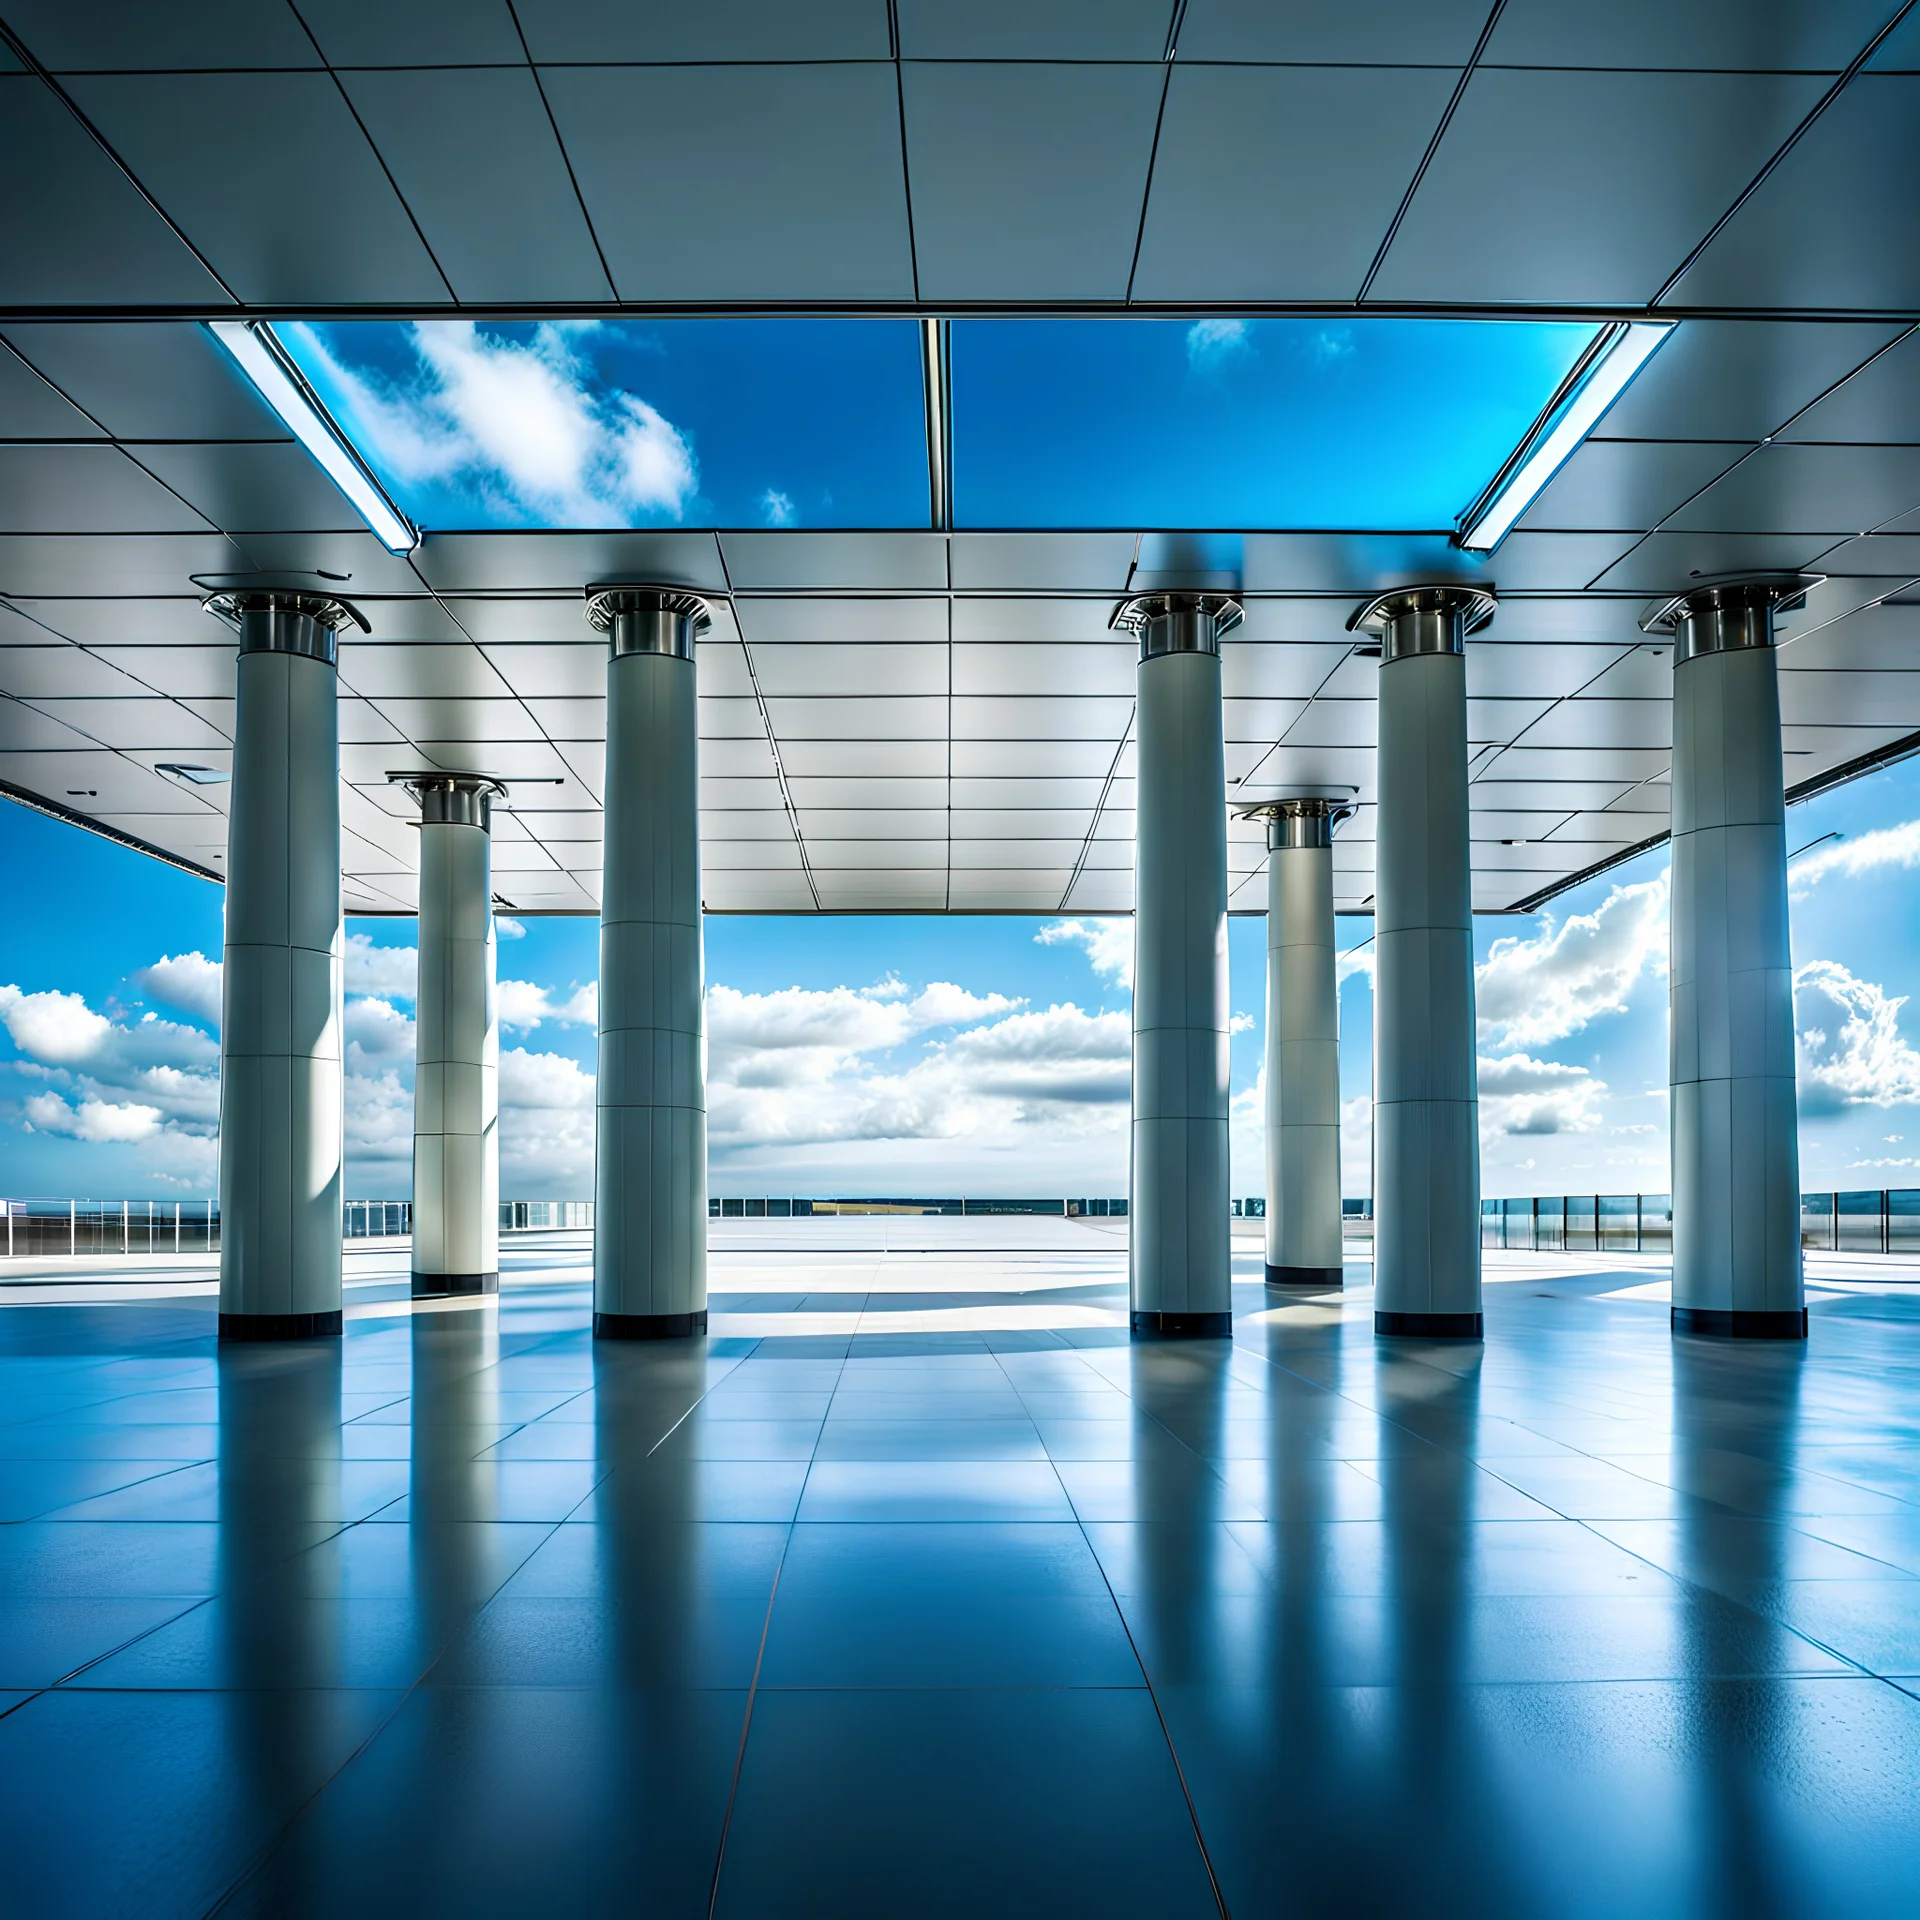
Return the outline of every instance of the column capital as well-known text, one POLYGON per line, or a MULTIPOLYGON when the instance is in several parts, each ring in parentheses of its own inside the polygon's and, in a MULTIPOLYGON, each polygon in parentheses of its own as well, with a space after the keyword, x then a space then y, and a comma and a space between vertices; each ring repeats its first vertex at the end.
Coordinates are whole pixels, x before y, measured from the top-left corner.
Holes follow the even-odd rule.
POLYGON ((404 785, 413 793, 421 806, 421 824, 448 824, 474 826, 490 833, 492 800, 505 797, 509 789, 502 779, 479 772, 428 770, 415 772, 388 771, 388 783, 404 785))
POLYGON ((1358 810, 1353 799, 1308 795, 1285 798, 1238 810, 1241 818, 1265 820, 1267 850, 1331 847, 1334 829, 1358 810))
POLYGON ((680 587, 655 583, 599 582, 586 587, 586 618, 594 631, 608 634, 612 657, 633 653, 651 653, 692 660, 694 642, 711 624, 710 603, 705 597, 680 587))
POLYGON ((1383 665, 1416 654, 1463 654, 1465 638, 1485 627, 1495 615, 1496 597, 1490 588, 1449 583, 1397 587, 1377 595, 1356 609, 1346 623, 1347 630, 1380 635, 1383 665))
POLYGON ((318 575, 191 575, 191 582, 205 593, 202 607, 238 633, 240 653, 269 652, 307 656, 329 665, 337 665, 337 634, 349 625, 370 633, 369 623, 354 604, 331 590, 318 575))
POLYGON ((1168 590, 1135 595, 1118 603, 1110 619, 1110 628, 1135 634, 1140 642, 1142 661, 1168 653, 1218 653, 1220 638, 1240 624, 1245 614, 1241 602, 1232 595, 1214 592, 1168 590))
POLYGON ((1700 581, 1682 592, 1649 606, 1638 623, 1642 632, 1668 634, 1675 639, 1675 666, 1704 653, 1771 647, 1773 643, 1773 621, 1777 612, 1802 605, 1809 590, 1823 583, 1826 576, 1789 570, 1728 575, 1700 581))

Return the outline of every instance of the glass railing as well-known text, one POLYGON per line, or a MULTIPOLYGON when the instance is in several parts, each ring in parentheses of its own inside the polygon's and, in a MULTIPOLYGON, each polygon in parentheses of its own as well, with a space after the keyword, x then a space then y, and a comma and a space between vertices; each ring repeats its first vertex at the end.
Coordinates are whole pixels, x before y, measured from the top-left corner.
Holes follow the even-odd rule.
POLYGON ((0 1240, 0 1257, 201 1253, 217 1250, 219 1243, 219 1208, 211 1200, 172 1202, 31 1198, 0 1201, 4 1216, 4 1238, 0 1240))
MULTIPOLYGON (((1577 1252, 1669 1252, 1672 1245, 1672 1208, 1669 1194, 1543 1196, 1482 1201, 1482 1244, 1485 1248, 1577 1252)), ((1855 1191, 1802 1194, 1800 1212, 1802 1246, 1808 1250, 1920 1255, 1920 1189, 1855 1191)))

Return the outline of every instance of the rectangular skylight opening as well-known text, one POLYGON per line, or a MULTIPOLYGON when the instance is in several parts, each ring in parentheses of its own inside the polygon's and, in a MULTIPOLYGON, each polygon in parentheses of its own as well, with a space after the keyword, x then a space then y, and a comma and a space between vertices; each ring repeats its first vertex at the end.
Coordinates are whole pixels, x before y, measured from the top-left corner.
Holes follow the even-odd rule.
POLYGON ((413 523, 432 532, 511 528, 926 529, 932 516, 921 327, 913 320, 772 317, 494 322, 295 321, 278 324, 276 342, 388 496, 413 523))

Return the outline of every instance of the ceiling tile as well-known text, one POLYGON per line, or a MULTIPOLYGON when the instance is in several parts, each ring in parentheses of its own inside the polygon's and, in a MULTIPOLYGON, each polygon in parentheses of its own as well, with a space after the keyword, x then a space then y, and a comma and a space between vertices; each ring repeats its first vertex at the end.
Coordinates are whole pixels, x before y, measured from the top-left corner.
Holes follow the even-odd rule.
POLYGON ((879 591, 945 590, 947 586, 946 538, 936 534, 892 533, 730 532, 719 536, 731 586, 738 591, 867 589, 879 591))
POLYGON ((299 11, 330 63, 337 67, 441 67, 523 63, 525 55, 507 0, 410 0, 401 8, 385 0, 299 0, 299 11))
POLYGON ((359 514, 308 453, 294 441, 273 442, 142 445, 132 448, 133 457, 224 531, 303 530, 355 531, 364 524, 359 514))
POLYGON ((945 646, 872 644, 844 645, 827 643, 770 645, 756 642, 751 653, 762 692, 769 697, 838 694, 865 696, 946 696, 948 689, 948 653, 945 646))
POLYGON ((1765 533, 1808 532, 1863 533, 1920 505, 1920 446, 1838 447, 1776 443, 1759 449, 1671 519, 1674 531, 1765 533))
POLYGON ((1689 441, 1671 442, 1595 439, 1579 447, 1524 516, 1522 525, 1537 531, 1601 529, 1640 532, 1657 525, 1702 488, 1741 459, 1750 449, 1740 444, 1689 441))
MULTIPOLYGON (((205 532, 207 522, 195 511, 113 445, 23 445, 0 446, 0 530, 10 533, 132 533, 205 532)), ((18 590, 0 574, 0 590, 18 590)))
POLYGON ((761 649, 775 646, 824 647, 845 660, 845 671, 860 671, 850 649, 866 646, 932 646, 944 653, 948 630, 947 604, 944 598, 895 598, 839 599, 820 597, 770 599, 742 597, 733 604, 742 635, 758 659, 761 649))
POLYGON ((0 73, 0 300, 20 304, 100 304, 130 301, 186 304, 224 301, 219 285, 41 80, 31 75, 0 73))
POLYGON ((617 290, 625 300, 694 299, 907 299, 914 293, 896 87, 891 65, 808 64, 788 67, 548 68, 542 80, 617 290), (635 182, 672 180, 672 192, 635 191, 635 182))
POLYGON ((6 19, 37 59, 53 73, 110 70, 317 68, 321 60, 290 7, 251 0, 197 0, 187 8, 154 7, 145 0, 8 0, 6 19))
POLYGON ((1488 65, 1705 70, 1792 70, 1836 73, 1845 68, 1886 19, 1884 0, 1827 0, 1813 8, 1771 0, 1614 0, 1604 9, 1569 7, 1557 0, 1507 0, 1482 59, 1488 65))
POLYGON ((124 439, 239 440, 289 440, 288 432, 227 355, 198 322, 13 323, 4 330, 16 350, 113 434, 124 439))
POLYGON ((727 581, 713 534, 672 531, 588 531, 506 530, 482 533, 428 533, 413 557, 422 577, 437 590, 458 594, 498 591, 575 596, 582 632, 586 631, 584 590, 591 583, 603 581, 651 581, 715 593, 726 591, 727 581))
POLYGON ((523 68, 497 68, 368 72, 343 77, 347 92, 459 299, 470 302, 600 303, 613 297, 533 74, 523 68))
POLYGON ((1910 312, 1920 302, 1920 212, 1911 193, 1889 190, 1888 182, 1912 180, 1920 169, 1920 74, 1861 74, 1733 216, 1675 290, 1673 299, 1684 304, 1910 312))
POLYGON ((1780 436, 1787 441, 1863 442, 1920 442, 1920 334, 1911 333, 1811 408, 1780 436))
MULTIPOLYGON (((1350 300, 1356 296, 1456 83, 1447 69, 1203 66, 1182 59, 1172 70, 1132 296, 1143 300, 1350 300), (1370 129, 1363 142, 1351 137, 1358 124, 1370 129)), ((915 170, 916 231, 921 202, 915 170)))
POLYGON ((1644 302, 1649 299, 1815 103, 1825 83, 1813 76, 1484 70, 1475 73, 1371 291, 1380 300, 1644 302))
POLYGON ((1182 61, 1231 61, 1335 65, 1370 65, 1389 58, 1393 64, 1461 67, 1470 57, 1488 12, 1484 0, 1354 0, 1337 7, 1272 4, 1274 0, 1190 0, 1180 24, 1179 53, 1182 61))
POLYGON ((901 74, 919 292, 928 299, 1122 299, 1127 293, 1165 76, 1161 64, 1033 64, 906 64, 901 74))
POLYGON ((103 437, 103 429, 91 421, 22 358, 0 346, 0 439, 97 439, 103 437))
POLYGON ((713 0, 698 8, 631 4, 631 0, 544 0, 522 13, 522 23, 534 61, 603 64, 635 62, 886 60, 889 52, 885 0, 812 0, 801 9, 784 0, 713 0))
POLYGON ((330 75, 317 73, 96 75, 69 82, 79 102, 158 201, 244 300, 261 303, 441 302, 447 289, 330 75))

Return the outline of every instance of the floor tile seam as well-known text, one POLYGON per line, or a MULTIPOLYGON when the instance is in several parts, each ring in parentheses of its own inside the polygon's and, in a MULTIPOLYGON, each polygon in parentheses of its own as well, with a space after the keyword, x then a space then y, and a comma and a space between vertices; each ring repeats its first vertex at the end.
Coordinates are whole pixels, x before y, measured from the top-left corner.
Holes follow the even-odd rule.
MULTIPOLYGON (((810 1457, 795 1502, 794 1512, 788 1516, 765 1608, 753 1672, 750 1679, 743 1708, 741 1730, 708 1891, 707 1920, 712 1920, 717 1910, 726 1850, 750 1737, 754 1705, 758 1695, 779 1584, 793 1540, 798 1514, 817 1455, 817 1435, 814 1455, 810 1457)), ((828 1404, 829 1411, 845 1371, 845 1359, 843 1355, 828 1404)))
MULTIPOLYGON (((1107 1570, 1087 1532, 1087 1523, 1068 1494, 1068 1505, 1085 1547, 1100 1575, 1110 1604, 1123 1632, 1157 1722, 1184 1801, 1191 1828, 1220 1920, 1230 1920, 1230 1914, 1208 1847, 1198 1811, 1165 1715, 1130 1623, 1107 1570)), ((1000 1370, 1018 1397, 1020 1388, 1001 1362, 1000 1370)))
MULTIPOLYGON (((0 1527, 56 1523, 58 1516, 72 1508, 113 1497, 189 1469, 213 1464, 218 1456, 207 1456, 196 1459, 155 1463, 157 1471, 127 1481, 117 1486, 45 1509, 41 1512, 0 1521, 0 1527)), ((110 1517, 97 1523, 116 1524, 110 1517)))
POLYGON ((72 1683, 101 1663, 127 1651, 152 1635, 176 1624, 212 1602, 218 1595, 209 1593, 192 1600, 175 1612, 132 1635, 117 1645, 101 1652, 39 1690, 44 1693, 56 1690, 93 1691, 97 1689, 73 1687, 72 1683))
MULTIPOLYGON (((1826 1546, 1835 1547, 1891 1569, 1894 1577, 1911 1580, 1920 1578, 1920 1571, 1905 1567, 1843 1540, 1838 1540, 1816 1532, 1809 1526, 1798 1524, 1800 1520, 1820 1521, 1825 1517, 1817 1515, 1796 1516, 1793 1523, 1783 1520, 1769 1522, 1759 1516, 1741 1515, 1736 1517, 1753 1521, 1757 1524, 1772 1524, 1784 1526, 1790 1531, 1801 1534, 1826 1546)), ((1884 1516, 1833 1516, 1837 1518, 1850 1517, 1868 1519, 1884 1516)))

